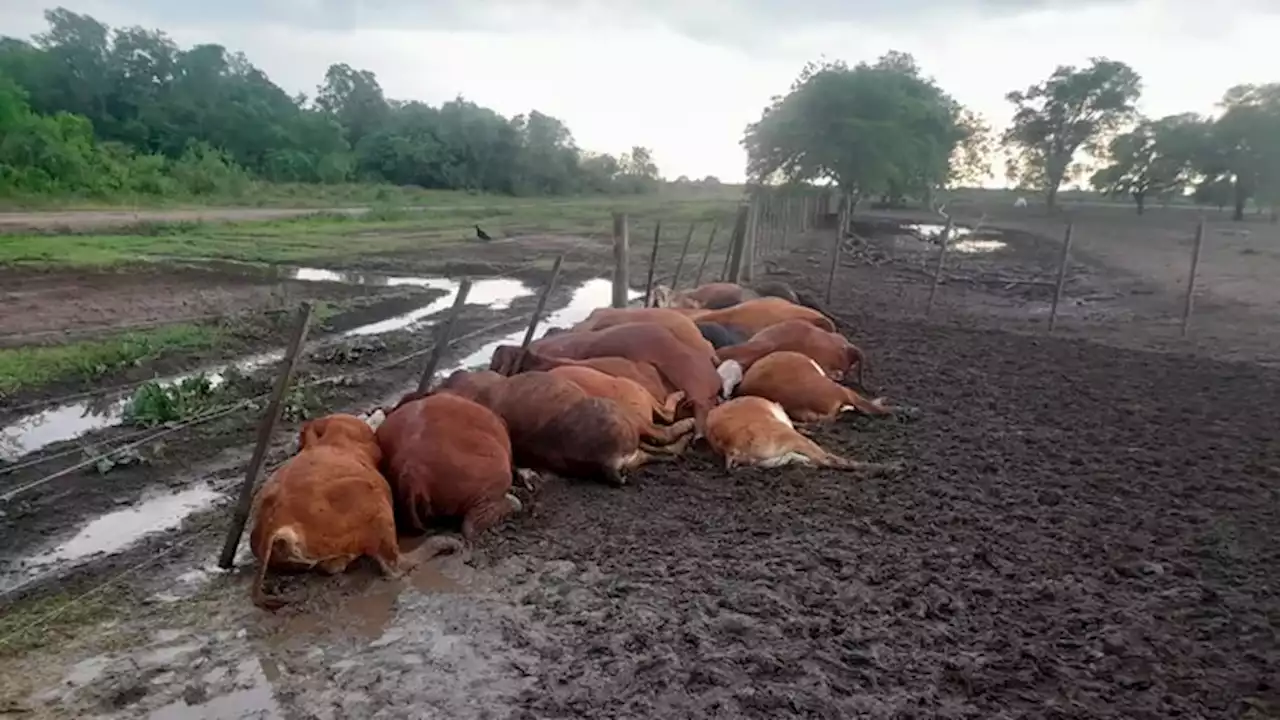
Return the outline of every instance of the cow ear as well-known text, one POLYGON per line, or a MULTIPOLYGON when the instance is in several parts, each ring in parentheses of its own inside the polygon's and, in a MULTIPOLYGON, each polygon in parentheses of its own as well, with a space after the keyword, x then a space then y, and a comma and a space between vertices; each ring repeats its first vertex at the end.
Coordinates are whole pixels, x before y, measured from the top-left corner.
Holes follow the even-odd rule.
POLYGON ((299 450, 303 449, 318 442, 323 432, 323 418, 319 419, 308 421, 302 426, 299 438, 299 450))

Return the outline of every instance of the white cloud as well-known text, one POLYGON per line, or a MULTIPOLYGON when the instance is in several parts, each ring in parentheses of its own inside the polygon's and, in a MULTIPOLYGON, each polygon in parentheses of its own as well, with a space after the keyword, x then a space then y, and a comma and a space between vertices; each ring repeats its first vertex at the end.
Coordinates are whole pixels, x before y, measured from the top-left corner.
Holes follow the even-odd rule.
MULTIPOLYGON (((583 148, 617 153, 635 144, 651 146, 664 174, 741 179, 745 160, 739 144, 744 125, 756 119, 771 96, 785 91, 803 63, 822 55, 854 61, 872 59, 891 48, 910 52, 949 92, 999 125, 1010 117, 1004 93, 1041 80, 1059 64, 1081 64, 1097 54, 1129 62, 1146 78, 1143 109, 1152 115, 1210 110, 1227 87, 1240 82, 1280 81, 1280 64, 1271 45, 1280 33, 1280 15, 1260 2, 1239 1, 1233 13, 1187 0, 1129 0, 1019 3, 1016 13, 1011 2, 905 0, 899 3, 747 0, 656 0, 648 4, 603 0, 532 0, 423 2, 311 0, 230 0, 210 5, 143 0, 89 0, 73 7, 112 25, 138 24, 165 29, 180 43, 217 42, 243 51, 289 92, 313 92, 328 65, 339 61, 376 72, 389 96, 438 103, 459 94, 509 115, 535 108, 564 119, 583 148)), ((38 2, 17 0, 0 9, 0 25, 22 36, 43 29, 38 2)))

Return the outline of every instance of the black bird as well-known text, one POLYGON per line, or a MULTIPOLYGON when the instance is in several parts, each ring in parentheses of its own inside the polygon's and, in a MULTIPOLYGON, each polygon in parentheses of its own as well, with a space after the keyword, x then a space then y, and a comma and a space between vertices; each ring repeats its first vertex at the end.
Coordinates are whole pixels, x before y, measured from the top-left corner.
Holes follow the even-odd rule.
POLYGON ((475 225, 476 236, 480 240, 487 241, 492 239, 479 225, 475 225))

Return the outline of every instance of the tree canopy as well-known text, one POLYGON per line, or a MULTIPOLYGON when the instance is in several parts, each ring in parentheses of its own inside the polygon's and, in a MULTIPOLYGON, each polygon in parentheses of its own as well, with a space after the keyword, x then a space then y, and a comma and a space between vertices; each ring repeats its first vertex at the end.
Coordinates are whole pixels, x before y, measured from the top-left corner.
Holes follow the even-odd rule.
POLYGON ((803 182, 826 181, 836 184, 843 192, 899 198, 907 194, 928 194, 958 177, 982 172, 985 126, 938 87, 934 81, 922 75, 912 55, 891 51, 873 64, 862 63, 851 68, 843 62, 808 63, 786 96, 776 97, 759 120, 747 127, 742 143, 748 154, 748 175, 752 182, 803 182))
POLYGON ((535 110, 511 119, 460 97, 438 106, 387 99, 374 73, 337 63, 329 68, 312 101, 304 96, 291 97, 241 54, 212 43, 181 49, 161 31, 138 28, 111 28, 89 16, 59 8, 45 12, 49 30, 28 40, 0 37, 0 192, 223 191, 247 184, 254 177, 272 181, 323 183, 369 181, 437 188, 527 194, 559 194, 577 192, 641 192, 657 187, 658 170, 648 149, 632 148, 623 158, 583 153, 562 121, 535 110))
POLYGON ((1194 113, 1169 116, 1156 120, 1143 120, 1131 131, 1115 136, 1107 147, 1112 163, 1095 172, 1090 183, 1098 190, 1109 196, 1130 196, 1134 201, 1140 214, 1144 213, 1146 201, 1152 197, 1169 198, 1182 194, 1195 178, 1197 158, 1203 150, 1209 129, 1207 121, 1194 113))

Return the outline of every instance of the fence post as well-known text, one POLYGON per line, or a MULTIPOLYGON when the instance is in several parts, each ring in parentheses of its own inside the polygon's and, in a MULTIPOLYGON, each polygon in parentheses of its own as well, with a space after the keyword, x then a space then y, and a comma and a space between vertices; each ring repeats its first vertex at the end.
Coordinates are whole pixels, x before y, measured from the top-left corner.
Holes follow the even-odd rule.
POLYGON ((613 213, 613 224, 614 259, 615 265, 613 279, 612 306, 616 308, 626 308, 628 299, 629 279, 629 230, 627 217, 625 213, 613 213))
POLYGON ((1181 337, 1185 338, 1188 333, 1189 325, 1193 310, 1193 300, 1197 277, 1198 269, 1205 233, 1205 222, 1203 218, 1198 222, 1195 238, 1191 265, 1184 302, 1183 314, 1181 326, 1181 337))
POLYGON ((715 240, 718 229, 718 222, 714 223, 711 231, 692 287, 696 288, 700 285, 709 256, 715 240))
POLYGON ((950 237, 953 231, 953 220, 949 215, 940 236, 940 247, 933 273, 931 285, 926 305, 925 316, 929 318, 931 314, 948 250, 950 237))
POLYGON ((553 291, 560 273, 564 255, 562 254, 557 256, 554 262, 550 278, 547 285, 539 296, 535 309, 521 344, 522 350, 527 349, 531 342, 550 295, 553 291))
POLYGON ((825 297, 825 304, 829 307, 832 301, 833 288, 839 262, 843 240, 843 219, 846 211, 845 206, 845 200, 842 196, 841 201, 841 206, 838 213, 839 220, 838 225, 834 234, 834 239, 831 252, 831 259, 825 297))
POLYGON ((427 362, 419 381, 418 392, 424 392, 429 389, 433 377, 447 347, 453 335, 457 320, 465 303, 472 284, 470 278, 464 278, 459 285, 455 298, 444 324, 437 327, 436 338, 427 362))
POLYGON ((751 206, 743 202, 738 208, 734 228, 732 232, 729 252, 726 256, 727 264, 727 271, 723 276, 726 281, 735 283, 739 281, 747 243, 747 229, 751 212, 751 206))
POLYGON ((655 226, 654 238, 649 261, 643 307, 649 307, 650 300, 653 286, 656 261, 660 242, 662 224, 659 220, 655 226))
POLYGON ((734 272, 735 276, 732 282, 739 283, 753 281, 756 246, 756 238, 759 222, 760 206, 758 198, 748 206, 746 227, 742 242, 743 247, 741 264, 735 262, 734 272))
POLYGON ((237 548, 251 509, 254 489, 263 466, 270 441, 282 413, 285 398, 298 364, 313 312, 312 302, 304 301, 299 309, 295 327, 284 357, 270 401, 259 425, 255 448, 242 482, 219 560, 219 567, 225 570, 232 569, 237 548))
POLYGON ((788 248, 788 235, 791 229, 791 225, 794 219, 793 214, 794 196, 788 196, 783 203, 783 209, 779 247, 780 253, 785 254, 788 248))
POLYGON ((1058 272, 1054 297, 1051 308, 1048 329, 1051 334, 1055 328, 1058 308, 1063 294, 1069 259, 1069 254, 1073 236, 1073 223, 1069 222, 1066 229, 1058 272))
POLYGON ((691 223, 686 239, 683 245, 682 249, 671 283, 671 288, 674 292, 678 287, 679 278, 696 228, 696 223, 691 223))

